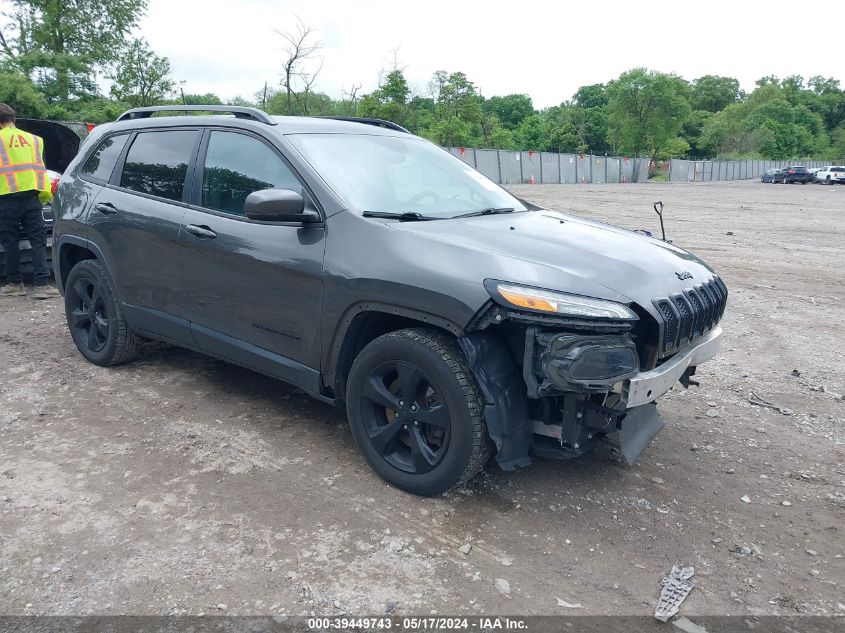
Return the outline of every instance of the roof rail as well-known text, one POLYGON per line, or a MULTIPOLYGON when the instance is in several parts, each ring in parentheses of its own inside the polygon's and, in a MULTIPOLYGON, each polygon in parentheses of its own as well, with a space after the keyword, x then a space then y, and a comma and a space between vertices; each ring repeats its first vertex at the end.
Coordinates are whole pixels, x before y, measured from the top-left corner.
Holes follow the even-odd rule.
POLYGON ((117 121, 133 120, 151 117, 154 113, 161 112, 217 112, 233 114, 237 118, 248 119, 271 125, 276 125, 277 121, 265 112, 256 108, 239 106, 219 105, 166 105, 135 108, 128 110, 118 117, 117 121))
POLYGON ((324 118, 366 124, 410 134, 410 131, 403 127, 390 121, 374 118, 358 117, 336 116, 320 116, 319 118, 324 118))

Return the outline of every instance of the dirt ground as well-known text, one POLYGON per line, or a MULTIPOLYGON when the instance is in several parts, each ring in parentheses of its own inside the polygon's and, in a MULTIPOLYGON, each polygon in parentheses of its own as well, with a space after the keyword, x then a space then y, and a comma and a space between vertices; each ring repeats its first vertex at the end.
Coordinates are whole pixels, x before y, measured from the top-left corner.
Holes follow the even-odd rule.
POLYGON ((696 587, 680 610, 683 615, 845 613, 845 279, 845 187, 729 183, 514 187, 520 196, 630 228, 660 229, 650 203, 664 201, 667 235, 714 266, 730 288, 722 353, 697 371, 702 386, 685 391, 678 386, 658 402, 667 425, 633 468, 619 461, 609 446, 570 462, 540 461, 522 472, 504 473, 493 463, 469 487, 435 499, 416 498, 384 484, 372 473, 354 445, 343 414, 271 379, 176 348, 150 343, 135 363, 109 370, 84 362, 67 333, 60 299, 41 302, 0 297, 0 614, 353 614, 367 613, 652 614, 663 577, 676 562, 694 566, 696 587), (792 411, 790 415, 748 403, 751 392, 792 411), (506 580, 511 593, 497 591, 496 579, 506 580), (467 542, 473 546, 468 556, 457 550, 467 542))

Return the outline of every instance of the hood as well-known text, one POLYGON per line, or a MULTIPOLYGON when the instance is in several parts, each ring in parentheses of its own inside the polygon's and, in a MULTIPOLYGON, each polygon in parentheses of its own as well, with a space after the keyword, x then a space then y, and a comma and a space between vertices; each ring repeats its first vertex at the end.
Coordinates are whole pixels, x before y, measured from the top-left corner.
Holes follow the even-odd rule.
POLYGON ((525 270, 524 263, 533 263, 538 270, 531 271, 530 278, 519 278, 519 273, 503 281, 535 285, 541 278, 546 289, 572 292, 573 287, 584 287, 584 282, 606 288, 621 301, 633 301, 652 312, 651 300, 695 286, 713 277, 713 270, 695 256, 681 248, 647 236, 609 225, 557 212, 543 210, 538 211, 438 221, 390 223, 395 230, 459 247, 489 253, 499 258, 508 258, 521 265, 512 267, 513 271, 525 270))
POLYGON ((62 174, 79 151, 81 140, 77 133, 65 125, 51 121, 33 119, 19 118, 15 121, 16 127, 41 137, 44 142, 44 154, 45 164, 48 169, 62 174))

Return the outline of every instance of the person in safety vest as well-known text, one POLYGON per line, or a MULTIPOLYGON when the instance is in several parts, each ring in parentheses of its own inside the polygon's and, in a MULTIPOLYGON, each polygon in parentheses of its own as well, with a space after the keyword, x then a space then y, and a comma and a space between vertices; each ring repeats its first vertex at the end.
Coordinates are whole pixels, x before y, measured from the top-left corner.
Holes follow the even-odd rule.
POLYGON ((16 112, 9 106, 0 102, 0 243, 5 251, 6 284, 0 287, 0 295, 13 296, 26 296, 27 292, 21 277, 19 241, 21 237, 28 239, 31 245, 34 288, 33 298, 43 299, 59 296, 58 290, 49 285, 49 272, 46 259, 46 235, 41 206, 52 201, 51 185, 43 159, 43 139, 15 127, 16 112))

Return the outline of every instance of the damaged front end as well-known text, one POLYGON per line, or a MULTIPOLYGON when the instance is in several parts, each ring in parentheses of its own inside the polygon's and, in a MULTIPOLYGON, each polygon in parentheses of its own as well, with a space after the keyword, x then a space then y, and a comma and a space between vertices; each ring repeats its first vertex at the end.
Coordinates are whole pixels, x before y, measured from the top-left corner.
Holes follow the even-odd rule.
MULTIPOLYGON (((679 381, 688 387, 697 365, 716 354, 721 331, 714 321, 701 330, 699 338, 670 356, 662 356, 664 328, 655 317, 636 306, 607 307, 611 302, 592 300, 584 305, 596 315, 544 314, 569 299, 561 293, 527 292, 527 300, 506 285, 505 292, 495 292, 503 286, 490 284, 492 301, 476 318, 460 341, 485 396, 487 428, 498 449, 497 462, 506 470, 530 464, 530 455, 558 458, 576 457, 590 451, 603 437, 614 440, 627 462, 633 463, 664 425, 654 401, 679 381)), ((581 308, 564 305, 569 311, 581 308)), ((582 299, 574 297, 573 306, 582 299)))
POLYGON ((615 434, 620 450, 627 461, 633 463, 662 427, 663 423, 653 403, 633 408, 627 408, 624 391, 625 381, 640 374, 639 353, 631 332, 608 335, 550 332, 531 325, 526 329, 523 371, 529 402, 533 402, 532 428, 536 436, 533 448, 534 454, 548 457, 563 458, 578 456, 592 449, 598 440, 615 434))

